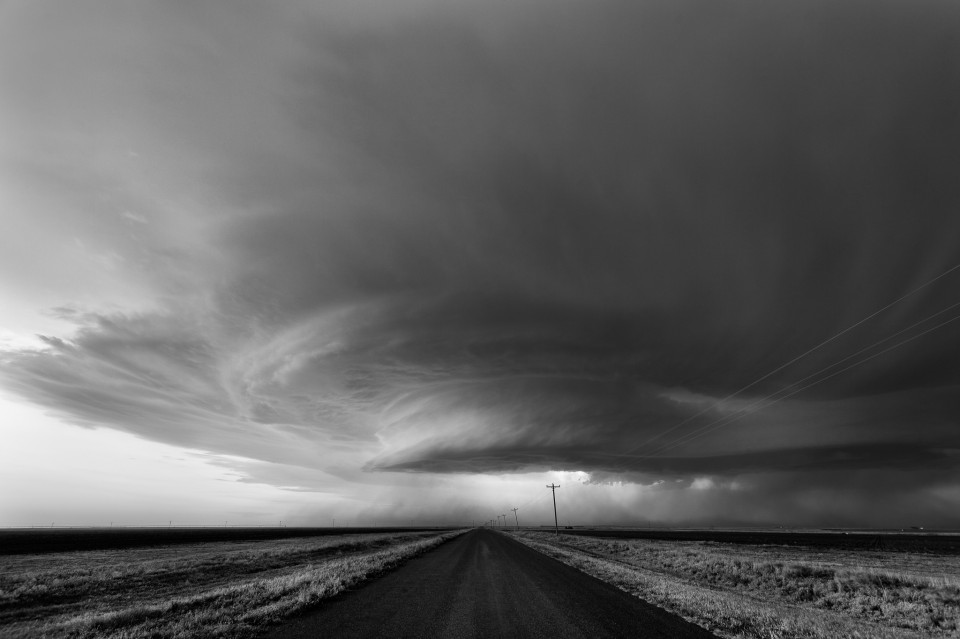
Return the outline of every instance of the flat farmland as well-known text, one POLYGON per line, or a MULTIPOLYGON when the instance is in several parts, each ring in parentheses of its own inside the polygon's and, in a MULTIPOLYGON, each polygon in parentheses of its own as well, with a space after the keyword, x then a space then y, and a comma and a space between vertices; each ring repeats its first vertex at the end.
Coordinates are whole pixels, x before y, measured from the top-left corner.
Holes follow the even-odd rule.
MULTIPOLYGON (((45 531, 41 552, 24 552, 25 542, 16 547, 18 552, 0 556, 0 628, 5 639, 33 637, 239 637, 250 636, 293 613, 388 570, 459 535, 461 531, 435 530, 347 533, 343 531, 275 539, 249 539, 268 532, 261 530, 153 530, 104 534, 99 538, 91 531, 45 531), (50 551, 51 539, 62 546, 70 543, 114 547, 63 552, 50 551), (231 535, 230 540, 208 540, 213 535, 231 535), (208 535, 205 542, 195 543, 197 534, 208 535)), ((281 529, 274 533, 284 535, 296 529, 281 529)))
POLYGON ((524 530, 514 534, 517 539, 540 551, 659 606, 724 637, 776 637, 780 639, 851 637, 903 638, 907 637, 960 637, 960 539, 954 534, 932 534, 742 531, 696 531, 581 529, 562 531, 559 537, 542 530, 524 530))
POLYGON ((643 539, 673 541, 692 541, 755 546, 782 546, 832 550, 881 550, 895 552, 954 555, 960 555, 960 532, 931 532, 804 530, 734 530, 712 529, 671 530, 663 529, 576 528, 563 530, 563 534, 613 539, 643 539))
POLYGON ((0 529, 0 555, 118 549, 187 544, 226 542, 261 541, 312 537, 335 536, 374 533, 380 534, 434 532, 451 529, 435 527, 250 527, 155 527, 47 528, 35 528, 0 529))
POLYGON ((369 636, 389 627, 395 636, 422 636, 428 626, 436 636, 481 633, 491 637, 523 631, 518 636, 618 636, 634 626, 629 636, 717 636, 732 639, 791 639, 960 637, 960 540, 953 534, 811 531, 592 529, 563 530, 559 537, 543 529, 494 532, 429 529, 144 529, 45 529, 6 531, 0 558, 0 633, 4 638, 61 637, 305 637, 335 629, 337 636, 369 636), (609 592, 549 565, 550 557, 604 582, 609 592))

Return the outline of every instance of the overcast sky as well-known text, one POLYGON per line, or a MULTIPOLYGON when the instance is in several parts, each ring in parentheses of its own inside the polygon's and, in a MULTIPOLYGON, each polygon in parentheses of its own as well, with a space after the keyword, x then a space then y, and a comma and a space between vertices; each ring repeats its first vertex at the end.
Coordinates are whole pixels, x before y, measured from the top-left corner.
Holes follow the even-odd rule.
POLYGON ((7 0, 0 5, 0 429, 4 442, 0 524, 202 523, 480 521, 519 506, 530 523, 547 522, 551 481, 564 522, 960 527, 960 267, 960 162, 960 5, 952 1, 467 0, 196 2, 7 0))

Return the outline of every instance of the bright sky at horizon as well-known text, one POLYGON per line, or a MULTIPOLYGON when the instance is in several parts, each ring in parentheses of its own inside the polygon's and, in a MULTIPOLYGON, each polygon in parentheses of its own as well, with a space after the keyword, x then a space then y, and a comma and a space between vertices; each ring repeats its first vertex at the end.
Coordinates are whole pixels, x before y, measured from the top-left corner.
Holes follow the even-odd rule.
POLYGON ((960 119, 960 4, 934 0, 715 4, 704 0, 340 1, 284 0, 276 3, 16 0, 0 4, 0 485, 0 526, 202 523, 327 525, 484 521, 518 506, 521 522, 552 522, 549 483, 555 483, 563 523, 960 527, 960 119))

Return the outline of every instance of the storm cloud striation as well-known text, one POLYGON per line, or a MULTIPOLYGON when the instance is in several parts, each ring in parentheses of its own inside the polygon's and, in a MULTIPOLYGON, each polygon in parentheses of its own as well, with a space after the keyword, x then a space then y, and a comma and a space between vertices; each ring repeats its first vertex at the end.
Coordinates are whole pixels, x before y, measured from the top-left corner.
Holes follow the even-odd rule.
MULTIPOLYGON (((99 292, 60 292, 51 314, 73 330, 45 338, 43 347, 5 349, 0 376, 3 386, 82 425, 102 424, 161 441, 259 461, 245 469, 261 482, 310 484, 309 473, 360 482, 388 481, 398 473, 495 474, 559 470, 588 472, 595 482, 635 482, 665 496, 654 519, 710 517, 741 521, 799 520, 886 523, 902 515, 955 525, 960 491, 960 273, 960 158, 960 10, 950 3, 854 2, 604 2, 412 3, 404 11, 288 3, 274 12, 251 8, 223 22, 211 3, 109 12, 135 40, 113 33, 62 41, 56 24, 45 32, 58 54, 38 53, 36 77, 21 76, 5 54, 3 81, 20 89, 3 120, 44 134, 42 148, 22 146, 2 159, 30 187, 58 185, 31 231, 57 242, 75 238, 112 268, 99 292), (54 103, 40 77, 63 84, 69 100, 54 103), (882 497, 892 510, 889 521, 870 514, 882 497), (698 500, 707 489, 724 495, 711 506, 698 500)), ((19 38, 2 46, 7 52, 40 46, 19 38)), ((77 15, 91 29, 97 16, 77 15)), ((74 268, 64 252, 58 269, 74 268)))

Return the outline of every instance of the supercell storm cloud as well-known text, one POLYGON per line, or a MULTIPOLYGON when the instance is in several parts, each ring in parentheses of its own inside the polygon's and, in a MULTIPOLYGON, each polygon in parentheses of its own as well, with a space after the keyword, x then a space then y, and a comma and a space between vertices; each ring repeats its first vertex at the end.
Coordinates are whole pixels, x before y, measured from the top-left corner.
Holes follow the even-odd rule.
MULTIPOLYGON (((310 484, 309 473, 374 484, 396 476, 582 471, 597 481, 742 486, 723 497, 766 504, 832 485, 851 512, 867 511, 881 493, 895 504, 922 503, 934 520, 948 523, 960 489, 960 268, 960 144, 960 9, 946 2, 572 2, 410 3, 406 11, 303 3, 214 13, 214 3, 120 6, 73 16, 93 32, 106 14, 120 26, 86 39, 39 10, 23 17, 41 26, 42 40, 3 35, 4 128, 12 131, 2 164, 17 180, 10 217, 25 239, 49 247, 43 264, 18 248, 22 281, 61 330, 35 345, 3 347, 0 383, 20 396, 81 425, 105 425, 153 440, 255 460, 243 468, 258 482, 310 484), (82 262, 93 274, 75 288, 68 273, 82 262), (33 55, 34 72, 19 71, 16 56, 33 55), (111 53, 126 38, 124 57, 111 53)), ((818 506, 805 505, 804 517, 817 522, 818 506)))

